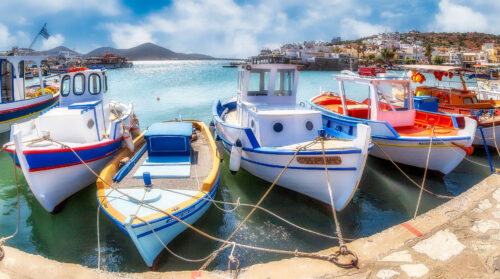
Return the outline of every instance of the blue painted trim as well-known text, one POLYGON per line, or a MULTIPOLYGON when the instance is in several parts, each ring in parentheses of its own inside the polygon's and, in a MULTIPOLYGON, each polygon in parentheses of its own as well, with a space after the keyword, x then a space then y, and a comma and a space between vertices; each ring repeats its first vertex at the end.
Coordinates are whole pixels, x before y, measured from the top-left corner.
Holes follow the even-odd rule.
POLYGON ((14 119, 25 117, 28 115, 35 113, 40 112, 52 106, 58 102, 57 98, 54 99, 45 103, 36 105, 28 108, 7 113, 1 114, 0 115, 0 122, 10 121, 14 119))
POLYGON ((118 182, 119 182, 130 172, 137 162, 143 155, 147 149, 147 145, 145 143, 139 150, 123 167, 119 169, 113 178, 113 181, 118 182))
MULTIPOLYGON (((286 167, 284 166, 276 165, 263 163, 259 162, 246 158, 242 156, 241 159, 247 161, 251 163, 268 167, 278 168, 282 169, 286 167)), ((289 166, 288 169, 293 169, 312 170, 323 170, 326 168, 322 167, 301 167, 289 166)), ((327 168, 328 170, 341 171, 355 171, 358 169, 353 167, 349 167, 347 168, 327 168)), ((224 147, 224 149, 228 152, 230 152, 229 148, 224 147)), ((297 154, 300 155, 301 153, 297 154)))
MULTIPOLYGON (((263 147, 254 149, 248 148, 243 147, 243 150, 247 152, 251 152, 264 154, 285 155, 291 155, 295 154, 295 150, 289 149, 291 150, 285 150, 269 147, 263 147)), ((357 154, 361 153, 361 149, 351 149, 347 150, 326 150, 324 154, 357 154)), ((297 154, 304 155, 323 155, 322 151, 309 151, 301 151, 297 154)), ((232 147, 232 144, 220 135, 219 136, 224 143, 232 147)))

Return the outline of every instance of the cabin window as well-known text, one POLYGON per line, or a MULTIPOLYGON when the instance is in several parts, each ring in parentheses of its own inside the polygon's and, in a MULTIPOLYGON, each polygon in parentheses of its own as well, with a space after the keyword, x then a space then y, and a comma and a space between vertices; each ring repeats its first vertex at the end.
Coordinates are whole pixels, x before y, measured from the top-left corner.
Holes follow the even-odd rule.
POLYGON ((76 74, 73 79, 73 93, 76 95, 81 95, 84 93, 85 89, 85 78, 84 74, 78 73, 80 74, 76 74))
POLYGON ((97 74, 90 74, 88 82, 89 82, 88 86, 90 94, 99 94, 101 91, 101 79, 99 75, 97 74))
POLYGON ((104 74, 106 73, 103 73, 104 81, 104 91, 107 92, 108 90, 108 80, 106 75, 104 74))
POLYGON ((13 93, 12 72, 12 65, 7 61, 2 61, 1 64, 1 95, 2 97, 1 102, 3 103, 10 102, 14 101, 13 93))
POLYGON ((294 84, 294 75, 295 71, 293 70, 278 70, 276 75, 275 86, 274 95, 277 96, 291 96, 294 84))
POLYGON ((279 132, 283 131, 283 124, 279 122, 276 122, 273 126, 273 130, 277 133, 281 133, 279 132))
POLYGON ((470 97, 467 97, 463 98, 463 103, 466 104, 472 104, 473 102, 472 98, 470 97))
POLYGON ((67 76, 67 75, 63 77, 61 84, 61 92, 62 96, 68 96, 70 92, 70 76, 67 76))
POLYGON ((270 70, 256 69, 252 69, 249 74, 248 87, 248 96, 267 96, 268 89, 269 85, 269 82, 270 70))
POLYGON ((25 68, 25 64, 24 61, 20 61, 22 62, 19 62, 18 68, 19 74, 20 77, 24 77, 25 68))

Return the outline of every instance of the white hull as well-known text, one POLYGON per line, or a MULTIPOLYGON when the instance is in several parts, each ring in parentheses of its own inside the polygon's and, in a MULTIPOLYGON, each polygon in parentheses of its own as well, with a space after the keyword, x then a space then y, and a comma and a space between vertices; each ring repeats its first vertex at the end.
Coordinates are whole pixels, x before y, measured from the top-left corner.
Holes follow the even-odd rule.
MULTIPOLYGON (((327 204, 331 204, 326 178, 324 164, 312 165, 299 164, 295 159, 279 179, 277 185, 297 192, 327 204)), ((352 198, 357 188, 366 160, 366 152, 362 153, 333 155, 341 157, 342 164, 338 165, 328 165, 329 171, 328 170, 329 181, 332 189, 336 210, 340 211, 347 205, 352 198)), ((242 167, 253 175, 271 183, 278 177, 285 165, 289 162, 293 155, 264 154, 253 152, 247 152, 243 151, 241 165, 242 167)), ((321 157, 322 155, 308 155, 311 157, 321 157)), ((230 150, 231 147, 225 144, 226 150, 230 150)), ((298 156, 308 156, 299 152, 298 156)))
MULTIPOLYGON (((495 132, 496 141, 498 146, 500 147, 500 128, 496 124, 494 130, 493 127, 484 127, 482 128, 486 142, 489 147, 495 147, 495 144, 493 132, 495 132)), ((484 146, 483 139, 481 133, 479 129, 477 129, 473 143, 474 145, 479 146, 484 146)))
MULTIPOLYGON (((371 150, 370 155, 382 159, 389 160, 385 154, 383 153, 378 145, 388 154, 391 159, 397 163, 422 168, 426 167, 427 158, 429 145, 429 141, 415 141, 389 140, 372 137, 375 147, 371 150)), ((428 168, 432 170, 440 172, 445 175, 452 171, 463 159, 466 154, 464 150, 454 145, 449 141, 433 141, 433 145, 431 151, 428 168)), ((470 140, 459 140, 453 142, 459 145, 470 146, 470 140)))
MULTIPOLYGON (((41 171, 30 172, 23 168, 23 173, 28 183, 31 190, 41 205, 49 212, 53 212, 57 205, 58 205, 71 196, 96 181, 96 176, 92 173, 82 164, 41 171)), ((112 153, 110 156, 91 162, 87 163, 92 170, 99 171, 113 158, 112 153)))
MULTIPOLYGON (((167 216, 166 219, 159 222, 154 222, 150 223, 155 232, 154 234, 150 227, 145 224, 139 227, 128 224, 125 225, 125 229, 131 238, 145 262, 149 267, 153 266, 154 261, 164 248, 162 242, 166 245, 187 228, 186 226, 167 216), (172 223, 174 225, 167 226, 165 225, 172 223)), ((199 203, 192 207, 188 208, 188 210, 199 210, 192 215, 186 218, 180 218, 185 222, 191 225, 195 223, 208 209, 211 203, 207 201, 199 203)), ((168 192, 162 195, 166 196, 172 193, 168 193, 168 192)))

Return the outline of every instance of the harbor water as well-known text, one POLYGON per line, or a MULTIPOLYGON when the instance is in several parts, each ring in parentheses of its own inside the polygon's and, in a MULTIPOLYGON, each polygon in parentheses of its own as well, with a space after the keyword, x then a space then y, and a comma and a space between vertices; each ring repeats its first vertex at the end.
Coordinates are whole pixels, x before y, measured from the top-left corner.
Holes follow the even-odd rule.
MULTIPOLYGON (((96 187, 94 183, 69 199, 60 213, 51 215, 41 207, 31 192, 20 170, 17 171, 21 206, 20 230, 17 236, 5 243, 23 251, 44 256, 59 261, 96 267, 98 258, 97 241, 97 223, 99 222, 102 268, 112 271, 140 272, 148 270, 131 240, 102 212, 97 221, 96 187)), ((155 122, 175 118, 181 115, 183 119, 198 119, 210 123, 212 103, 218 99, 228 99, 235 96, 237 73, 235 68, 222 68, 228 61, 169 61, 165 62, 135 62, 133 68, 108 71, 109 91, 105 98, 126 103, 133 102, 142 130, 155 122)), ((413 217, 419 192, 390 162, 369 157, 358 191, 351 202, 339 215, 344 237, 352 239, 368 236, 413 217)), ((313 252, 333 246, 338 242, 298 230, 265 213, 257 211, 236 236, 235 241, 255 246, 313 252)), ((310 199, 291 191, 276 187, 261 206, 299 225, 318 232, 334 235, 334 225, 330 210, 310 199)), ((475 162, 464 161, 451 173, 444 177, 433 175, 428 176, 425 187, 438 194, 457 196, 490 174, 484 149, 476 148, 474 154, 468 158, 475 162)), ((240 170, 235 176, 229 174, 227 155, 222 168, 220 187, 215 199, 227 201, 255 204, 271 184, 240 170)), ((0 236, 5 236, 15 232, 17 219, 15 172, 12 161, 6 152, 0 152, 0 236)), ((223 212, 213 206, 194 225, 200 229, 219 238, 227 238, 251 209, 241 207, 231 212, 223 212)), ((188 229, 168 245, 171 250, 187 258, 197 259, 204 258, 220 245, 188 229)), ((337 83, 332 77, 333 72, 301 72, 298 91, 298 101, 304 101, 318 94, 320 90, 337 91, 337 83)), ((280 259, 278 255, 237 249, 233 252, 243 266, 280 259)), ((160 256, 159 270, 197 269, 202 264, 185 262, 165 252, 160 256)), ((429 210, 446 201, 424 193, 419 213, 429 210)), ((211 269, 226 269, 229 251, 225 250, 212 264, 211 269)), ((423 170, 403 168, 417 183, 422 180, 423 170)), ((2 144, 8 141, 8 133, 0 134, 0 140, 2 144)), ((500 165, 499 157, 493 151, 494 164, 500 165)))

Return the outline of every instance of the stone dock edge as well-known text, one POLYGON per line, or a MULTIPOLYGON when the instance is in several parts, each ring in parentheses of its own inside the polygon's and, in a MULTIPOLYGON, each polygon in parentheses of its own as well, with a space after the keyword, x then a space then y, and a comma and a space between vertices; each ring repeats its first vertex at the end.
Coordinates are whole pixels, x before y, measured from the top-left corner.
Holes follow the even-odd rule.
MULTIPOLYGON (((478 183, 457 197, 419 216, 415 219, 394 226, 374 235, 356 240, 348 244, 349 249, 355 251, 359 258, 358 268, 344 269, 324 261, 305 258, 292 258, 249 266, 240 271, 238 278, 414 278, 500 278, 500 175, 493 174, 478 183)), ((19 278, 90 278, 233 278, 234 274, 224 271, 188 271, 166 272, 122 273, 106 272, 76 264, 59 262, 36 255, 30 254, 5 245, 5 257, 0 263, 0 279, 19 278)), ((337 246, 319 252, 326 255, 336 251, 337 246)))

